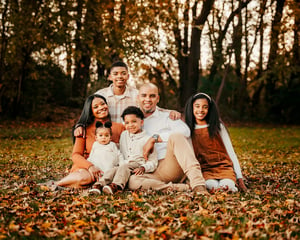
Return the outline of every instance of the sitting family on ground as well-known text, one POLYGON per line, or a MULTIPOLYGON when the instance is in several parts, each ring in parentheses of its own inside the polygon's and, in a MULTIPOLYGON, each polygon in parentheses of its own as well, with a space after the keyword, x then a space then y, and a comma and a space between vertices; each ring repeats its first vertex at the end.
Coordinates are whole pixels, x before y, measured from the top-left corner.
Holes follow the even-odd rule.
MULTIPOLYGON (((117 190, 123 190, 128 180, 128 188, 132 190, 140 189, 171 190, 183 191, 190 190, 202 194, 207 194, 206 187, 210 190, 224 187, 231 191, 237 191, 235 185, 237 177, 237 186, 242 190, 246 190, 238 160, 234 151, 228 134, 224 126, 220 121, 215 103, 208 95, 202 93, 192 96, 187 103, 185 110, 185 117, 186 123, 179 119, 175 120, 169 119, 170 112, 156 107, 159 100, 158 89, 154 84, 148 83, 140 87, 137 99, 142 115, 130 112, 135 108, 130 107, 129 114, 124 111, 123 118, 125 125, 126 131, 121 123, 112 122, 107 125, 110 120, 109 110, 106 100, 103 96, 96 94, 89 96, 86 100, 77 126, 83 127, 82 136, 76 136, 72 155, 73 165, 69 174, 55 184, 59 186, 64 186, 85 188, 93 186, 91 191, 113 193, 117 190), (120 139, 120 153, 114 150, 118 159, 113 159, 112 164, 104 163, 109 168, 105 169, 94 163, 92 148, 96 138, 96 122, 100 122, 111 136, 111 141, 118 144, 120 139), (135 129, 129 125, 134 125, 131 121, 140 127, 135 129), (138 139, 144 134, 143 142, 138 139), (191 133, 192 144, 188 141, 191 133), (121 135, 124 136, 124 144, 122 139, 121 135), (137 142, 131 145, 132 140, 137 142), (142 153, 142 145, 144 145, 142 153)), ((102 158, 95 161, 106 161, 110 158, 102 158)))
MULTIPOLYGON (((145 84, 140 89, 138 97, 138 102, 145 117, 144 122, 144 128, 147 134, 152 136, 145 145, 148 153, 152 151, 154 144, 158 144, 157 151, 158 158, 160 161, 156 169, 152 179, 150 174, 143 175, 150 175, 148 181, 151 184, 143 187, 150 188, 160 190, 171 187, 185 190, 189 189, 189 185, 180 183, 180 180, 184 180, 186 175, 190 181, 190 185, 194 191, 206 193, 205 183, 201 171, 200 166, 194 155, 193 150, 187 139, 189 136, 190 131, 185 123, 181 120, 170 120, 168 111, 156 108, 159 99, 157 86, 151 84, 145 84), (149 117, 155 111, 154 117, 149 119, 149 117)), ((101 177, 101 170, 87 160, 87 154, 91 152, 91 149, 95 139, 95 128, 96 120, 104 123, 110 120, 108 108, 105 97, 95 94, 88 97, 85 103, 78 125, 85 127, 85 137, 76 137, 72 155, 73 164, 70 174, 65 177, 56 183, 59 186, 82 187, 88 187, 101 177)), ((123 124, 112 122, 112 141, 119 143, 120 136, 124 129, 123 124)), ((148 160, 148 154, 144 154, 144 158, 148 160)), ((139 176, 133 174, 129 179, 129 183, 132 176, 139 176)))
MULTIPOLYGON (((225 188, 231 191, 237 191, 235 184, 242 190, 246 190, 240 166, 226 129, 220 120, 215 102, 206 94, 200 93, 193 96, 187 102, 185 110, 185 123, 180 119, 181 113, 164 109, 158 107, 159 98, 157 86, 151 83, 144 84, 137 90, 126 85, 129 76, 127 65, 122 62, 117 62, 112 65, 109 76, 113 83, 110 87, 99 91, 86 99, 81 115, 74 131, 74 145, 72 155, 73 165, 69 174, 54 184, 58 186, 81 188, 89 188, 101 190, 112 193, 117 189, 124 189, 128 180, 128 188, 132 190, 139 189, 170 190, 184 191, 189 190, 205 194, 209 190, 225 188), (147 160, 153 158, 152 152, 157 155, 158 162, 157 166, 149 169, 143 165, 136 167, 128 166, 124 152, 129 154, 133 145, 120 144, 121 151, 115 148, 113 143, 118 145, 122 132, 135 136, 129 128, 125 131, 124 124, 111 121, 110 110, 114 111, 114 119, 119 122, 126 107, 133 105, 138 106, 143 114, 144 120, 136 114, 127 114, 133 115, 144 122, 142 129, 146 132, 148 140, 143 148, 143 158, 140 159, 139 164, 147 164, 147 160), (111 147, 96 149, 96 145, 107 145, 97 136, 99 131, 103 131, 106 136, 110 135, 110 141, 106 140, 111 147), (125 163, 127 171, 126 179, 118 180, 117 169, 121 169, 125 163), (99 155, 106 155, 111 150, 111 156, 103 158, 95 157, 99 155), (103 130, 96 130, 96 124, 103 130)), ((131 160, 141 158, 140 145, 135 144, 131 154, 137 154, 131 160)))

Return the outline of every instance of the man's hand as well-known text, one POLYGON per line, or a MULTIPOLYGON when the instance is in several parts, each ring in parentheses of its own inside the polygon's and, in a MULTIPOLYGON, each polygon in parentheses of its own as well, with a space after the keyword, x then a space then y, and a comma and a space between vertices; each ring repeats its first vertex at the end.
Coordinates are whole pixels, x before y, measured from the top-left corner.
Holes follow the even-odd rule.
POLYGON ((145 172, 145 168, 144 167, 140 167, 133 170, 133 171, 135 175, 143 175, 145 172))
POLYGON ((171 110, 169 116, 170 119, 175 120, 181 119, 181 113, 177 111, 173 110, 171 110))
POLYGON ((238 189, 239 187, 240 191, 244 192, 247 191, 247 188, 244 182, 243 178, 239 178, 238 180, 237 178, 238 189))
POLYGON ((76 128, 74 130, 74 137, 83 137, 83 127, 80 126, 76 128))

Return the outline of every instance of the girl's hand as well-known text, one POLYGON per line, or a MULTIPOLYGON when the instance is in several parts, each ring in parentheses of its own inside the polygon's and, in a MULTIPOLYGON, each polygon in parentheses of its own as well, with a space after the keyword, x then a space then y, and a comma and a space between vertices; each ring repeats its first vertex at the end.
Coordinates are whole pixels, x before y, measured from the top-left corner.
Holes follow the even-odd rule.
POLYGON ((134 174, 137 175, 143 175, 145 172, 145 168, 143 167, 139 167, 141 168, 137 168, 133 170, 134 174))
POLYGON ((169 118, 172 120, 176 120, 181 119, 181 113, 177 111, 173 110, 171 112, 170 110, 169 118))
POLYGON ((247 188, 244 182, 243 178, 239 178, 238 180, 237 178, 238 189, 239 187, 240 191, 244 192, 247 191, 247 188))

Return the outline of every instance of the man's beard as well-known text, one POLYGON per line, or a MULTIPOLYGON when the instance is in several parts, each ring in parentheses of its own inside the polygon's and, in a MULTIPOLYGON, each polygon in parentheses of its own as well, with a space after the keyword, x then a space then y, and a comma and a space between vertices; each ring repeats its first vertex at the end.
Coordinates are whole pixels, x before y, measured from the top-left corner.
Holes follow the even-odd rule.
POLYGON ((143 112, 147 114, 150 113, 152 113, 156 110, 154 109, 147 109, 149 110, 143 109, 143 112))

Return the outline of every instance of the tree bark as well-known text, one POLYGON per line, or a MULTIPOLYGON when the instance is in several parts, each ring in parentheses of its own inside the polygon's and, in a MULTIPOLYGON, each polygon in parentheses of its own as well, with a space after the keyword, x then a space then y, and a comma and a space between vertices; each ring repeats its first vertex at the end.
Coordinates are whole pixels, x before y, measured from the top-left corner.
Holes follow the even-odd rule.
MULTIPOLYGON (((200 43, 203 27, 211 10, 215 0, 207 0, 203 2, 203 6, 201 12, 199 16, 196 15, 197 7, 198 2, 195 3, 193 7, 193 18, 195 19, 192 24, 192 31, 190 40, 191 44, 190 49, 188 53, 188 57, 186 60, 188 61, 187 66, 187 71, 184 71, 185 75, 181 74, 180 77, 180 105, 183 107, 187 99, 198 90, 199 74, 200 49, 200 43)), ((181 65, 182 63, 178 63, 181 65)))
POLYGON ((267 67, 266 78, 266 86, 265 84, 266 89, 264 99, 265 97, 265 103, 269 111, 273 111, 269 108, 271 108, 272 102, 272 98, 274 94, 275 86, 277 79, 277 77, 274 68, 276 64, 277 58, 278 46, 279 38, 281 23, 282 15, 285 2, 285 0, 277 0, 276 3, 276 10, 274 18, 272 22, 270 47, 269 56, 267 67))
MULTIPOLYGON (((86 95, 87 91, 87 84, 89 81, 89 69, 91 61, 90 56, 90 50, 88 46, 85 42, 85 36, 83 35, 84 31, 82 26, 83 10, 84 7, 82 1, 79 1, 77 7, 77 12, 78 16, 76 22, 77 29, 76 33, 75 42, 76 47, 75 60, 75 71, 72 83, 72 98, 74 102, 80 104, 84 99, 86 95)), ((89 13, 88 9, 86 14, 90 14, 89 13)), ((87 22, 84 23, 87 25, 87 22)))
POLYGON ((298 70, 299 72, 300 64, 300 0, 295 0, 294 3, 295 4, 294 11, 294 17, 295 21, 294 26, 294 38, 293 51, 292 49, 293 55, 293 61, 296 67, 297 66, 298 66, 298 70))
POLYGON ((210 70, 209 81, 211 82, 214 80, 215 76, 217 73, 223 62, 222 48, 223 48, 222 44, 225 37, 228 29, 235 16, 240 13, 240 11, 248 5, 251 0, 246 0, 248 1, 242 1, 238 8, 233 11, 232 12, 228 18, 225 24, 223 29, 220 30, 219 35, 219 36, 216 41, 216 49, 213 53, 213 63, 210 70))
POLYGON ((259 43, 259 52, 257 69, 257 73, 255 77, 254 81, 258 81, 258 83, 253 94, 251 102, 252 111, 252 115, 257 114, 257 105, 259 104, 261 92, 264 86, 263 82, 260 79, 262 75, 263 71, 263 59, 264 39, 264 32, 265 30, 263 25, 264 22, 263 17, 266 10, 266 6, 267 0, 263 0, 260 4, 260 21, 256 32, 259 33, 260 38, 259 43))
MULTIPOLYGON (((239 86, 236 93, 235 93, 233 98, 234 98, 233 102, 239 106, 238 109, 240 113, 241 111, 241 106, 244 105, 244 99, 242 99, 245 93, 245 88, 243 82, 243 77, 241 71, 241 58, 242 48, 243 28, 242 30, 243 21, 241 11, 239 11, 238 15, 237 13, 238 18, 238 22, 236 26, 234 26, 233 33, 233 44, 232 42, 233 47, 233 51, 235 59, 235 72, 237 79, 238 82, 239 80, 239 86)), ((245 32, 245 42, 249 41, 248 40, 246 36, 247 32, 245 32)), ((239 7, 241 7, 241 0, 239 2, 239 7)), ((227 74, 227 68, 224 74, 224 75, 227 74)), ((246 21, 245 24, 246 26, 246 21)))

